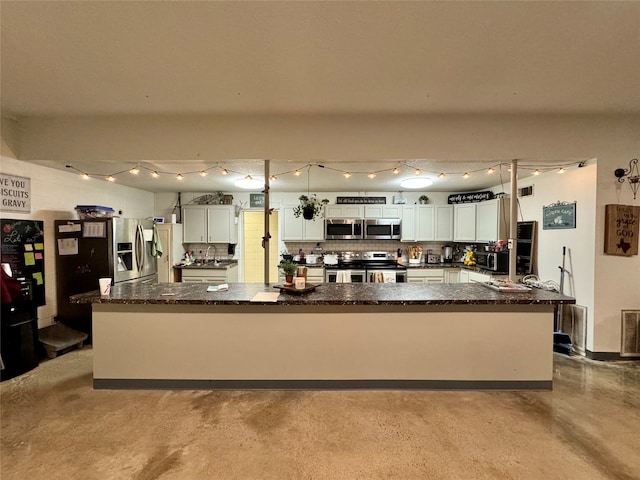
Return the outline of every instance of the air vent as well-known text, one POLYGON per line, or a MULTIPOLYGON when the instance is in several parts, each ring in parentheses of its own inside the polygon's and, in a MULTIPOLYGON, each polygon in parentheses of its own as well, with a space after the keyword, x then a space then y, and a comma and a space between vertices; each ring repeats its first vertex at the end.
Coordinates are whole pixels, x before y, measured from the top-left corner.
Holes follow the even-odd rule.
POLYGON ((523 187, 518 189, 518 196, 521 197, 532 196, 533 194, 533 184, 529 186, 523 187))
POLYGON ((622 310, 622 342, 620 355, 624 357, 633 357, 640 356, 640 310, 622 310))

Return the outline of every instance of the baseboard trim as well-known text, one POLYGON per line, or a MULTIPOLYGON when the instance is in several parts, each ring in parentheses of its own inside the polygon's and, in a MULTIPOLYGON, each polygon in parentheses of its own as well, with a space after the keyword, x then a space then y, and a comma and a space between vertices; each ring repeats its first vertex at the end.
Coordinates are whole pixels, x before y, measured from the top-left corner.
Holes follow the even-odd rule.
POLYGON ((186 389, 193 390, 552 390, 552 381, 487 381, 445 380, 190 380, 168 379, 102 379, 93 379, 93 388, 98 389, 112 389, 161 390, 165 389, 178 390, 186 389))
POLYGON ((640 362, 640 357, 630 357, 622 356, 617 352, 593 352, 589 350, 586 350, 585 356, 591 360, 608 361, 628 361, 639 360, 640 362))

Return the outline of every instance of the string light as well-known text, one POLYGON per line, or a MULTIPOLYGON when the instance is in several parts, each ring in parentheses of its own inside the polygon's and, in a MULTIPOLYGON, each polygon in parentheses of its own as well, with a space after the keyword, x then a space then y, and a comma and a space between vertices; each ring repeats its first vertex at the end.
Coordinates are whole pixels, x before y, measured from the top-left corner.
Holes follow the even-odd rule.
POLYGON ((129 172, 130 173, 134 175, 138 175, 140 171, 138 167, 137 166, 130 169, 129 172))
POLYGON ((489 167, 487 171, 487 174, 491 175, 491 174, 495 173, 495 169, 493 167, 489 167))
POLYGON ((534 176, 537 176, 541 174, 541 171, 538 169, 536 169, 533 173, 534 176))
POLYGON ((228 171, 226 168, 223 168, 220 173, 223 175, 228 175, 229 172, 228 171))
POLYGON ((84 180, 89 180, 90 178, 90 177, 86 172, 82 174, 81 177, 84 180))
POLYGON ((446 176, 446 174, 442 172, 438 175, 439 180, 440 179, 444 179, 446 176))
POLYGON ((349 172, 344 172, 343 175, 345 178, 349 178, 351 177, 351 173, 349 172))
POLYGON ((176 175, 176 179, 180 181, 181 181, 185 178, 184 177, 181 173, 179 173, 176 175))
POLYGON ((567 171, 566 170, 564 167, 560 167, 557 172, 559 174, 563 174, 567 171))
POLYGON ((201 170, 203 171, 200 171, 199 175, 202 177, 206 177, 208 174, 209 173, 205 170, 201 170))
POLYGON ((301 171, 297 169, 293 172, 295 176, 299 176, 301 175, 301 171))
POLYGON ((106 180, 110 182, 114 182, 115 181, 115 177, 111 176, 113 175, 108 175, 106 178, 106 180))
POLYGON ((393 167, 392 173, 396 175, 398 175, 400 172, 401 171, 399 167, 395 167, 394 169, 393 167))
POLYGON ((277 176, 276 175, 272 175, 269 177, 269 181, 275 181, 277 180, 277 176))
POLYGON ((155 170, 150 173, 150 175, 154 178, 159 178, 160 174, 156 171, 155 170))
POLYGON ((368 178, 372 179, 376 177, 376 173, 375 172, 371 172, 368 174, 368 178))
POLYGON ((414 172, 415 175, 419 175, 421 174, 421 170, 418 168, 416 168, 414 172))
POLYGON ((471 174, 470 176, 470 173, 466 172, 462 175, 462 178, 466 179, 470 178, 471 174))

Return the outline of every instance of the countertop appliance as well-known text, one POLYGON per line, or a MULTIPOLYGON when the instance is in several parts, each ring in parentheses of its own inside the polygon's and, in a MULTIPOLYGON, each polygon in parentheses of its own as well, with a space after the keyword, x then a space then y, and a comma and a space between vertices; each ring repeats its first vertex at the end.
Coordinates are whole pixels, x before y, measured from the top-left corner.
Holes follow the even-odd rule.
POLYGON ((361 283, 384 280, 385 276, 388 278, 391 273, 395 274, 395 283, 406 283, 406 267, 399 265, 393 253, 378 251, 371 251, 360 254, 352 252, 345 252, 339 255, 338 264, 330 267, 325 267, 325 282, 336 282, 339 277, 339 273, 343 272, 348 274, 352 283, 360 282, 361 283))
POLYGON ((56 274, 58 321, 78 331, 88 333, 91 342, 91 304, 72 304, 67 300, 70 296, 98 289, 98 278, 111 277, 114 283, 133 281, 157 282, 157 258, 152 255, 153 223, 151 219, 145 220, 117 218, 97 218, 81 220, 56 220, 54 225, 56 242, 56 274))
POLYGON ((453 247, 448 245, 443 247, 442 248, 442 263, 452 263, 453 261, 453 247))
POLYGON ((397 218, 382 218, 378 219, 364 219, 364 239, 391 240, 400 240, 401 236, 401 220, 397 218))
POLYGON ((508 273, 509 269, 509 251, 499 252, 476 251, 474 253, 476 262, 476 266, 493 272, 508 273))
POLYGON ((359 219, 340 219, 330 218, 325 220, 325 240, 363 240, 363 220, 359 219))

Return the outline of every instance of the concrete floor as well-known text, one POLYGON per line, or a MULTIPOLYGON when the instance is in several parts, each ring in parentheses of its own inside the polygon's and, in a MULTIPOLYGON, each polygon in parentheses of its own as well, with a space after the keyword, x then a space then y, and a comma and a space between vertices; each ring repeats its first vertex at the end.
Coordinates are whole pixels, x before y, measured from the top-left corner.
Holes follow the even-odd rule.
POLYGON ((471 479, 640 479, 640 362, 602 363, 556 355, 553 392, 259 391, 113 391, 92 389, 92 350, 87 347, 41 363, 34 371, 1 384, 1 480, 110 479, 471 479))

